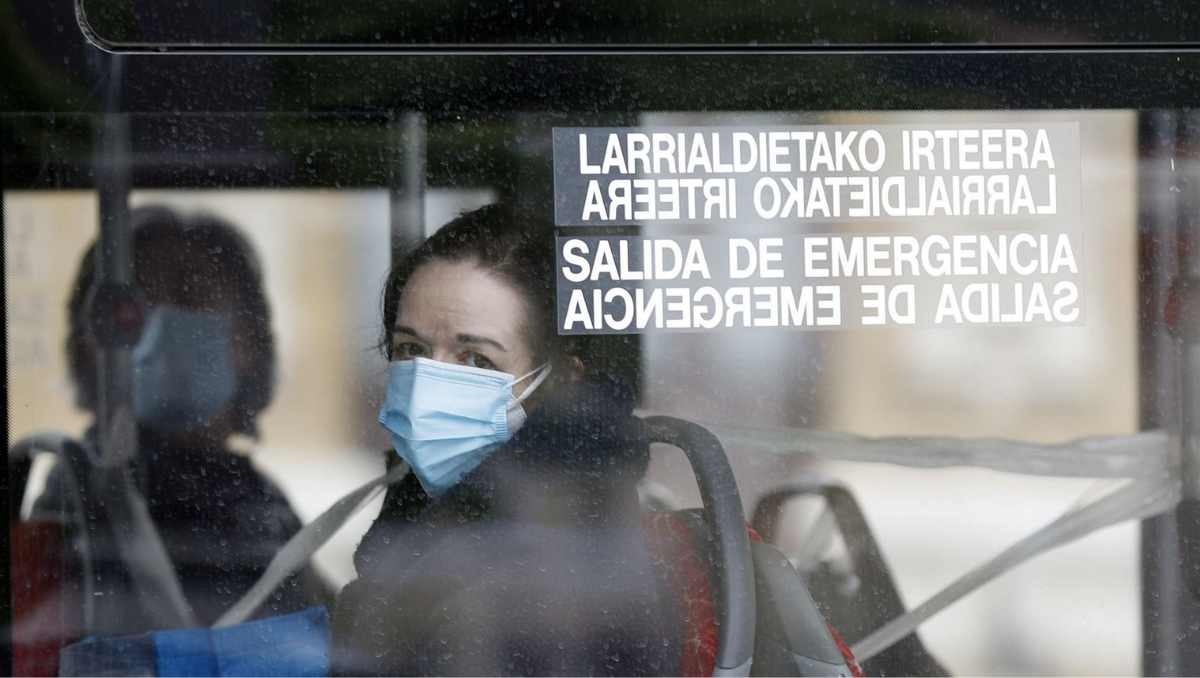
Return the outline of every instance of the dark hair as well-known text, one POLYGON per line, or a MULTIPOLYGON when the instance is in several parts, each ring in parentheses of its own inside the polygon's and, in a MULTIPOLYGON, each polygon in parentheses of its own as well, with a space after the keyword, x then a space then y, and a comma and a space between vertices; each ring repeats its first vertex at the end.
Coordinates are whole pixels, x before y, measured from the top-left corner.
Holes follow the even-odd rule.
POLYGON ((390 361, 391 332, 396 320, 400 298, 409 279, 418 268, 433 261, 460 262, 471 261, 511 285, 525 299, 526 309, 522 324, 537 362, 549 361, 554 367, 553 376, 560 378, 571 372, 570 359, 582 355, 581 338, 557 335, 556 279, 555 274, 555 237, 553 226, 530 214, 498 203, 464 213, 444 226, 397 261, 390 271, 383 290, 381 350, 390 361))
MULTIPOLYGON (((275 347, 260 266, 256 254, 247 240, 235 227, 217 218, 205 215, 184 218, 168 208, 156 206, 136 209, 130 214, 135 262, 150 246, 161 243, 180 248, 190 257, 210 257, 219 269, 221 281, 233 290, 235 320, 231 340, 248 352, 248 372, 239 374, 237 390, 231 402, 232 432, 257 436, 256 416, 270 403, 273 395, 275 371, 275 347)), ((68 305, 68 333, 66 348, 69 371, 77 389, 79 405, 89 410, 95 410, 97 388, 94 346, 88 329, 87 302, 95 286, 95 242, 82 258, 68 305)))

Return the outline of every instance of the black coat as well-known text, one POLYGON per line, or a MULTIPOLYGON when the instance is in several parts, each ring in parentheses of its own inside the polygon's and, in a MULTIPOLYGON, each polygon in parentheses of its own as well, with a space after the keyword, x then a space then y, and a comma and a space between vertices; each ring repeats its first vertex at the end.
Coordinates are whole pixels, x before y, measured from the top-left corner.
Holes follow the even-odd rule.
MULTIPOLYGON (((221 448, 200 450, 181 448, 146 428, 139 432, 139 448, 131 470, 178 575, 184 593, 200 624, 210 625, 258 580, 270 561, 301 525, 281 490, 254 468, 250 459, 221 448)), ((108 540, 92 543, 94 566, 101 581, 114 588, 103 599, 95 633, 106 636, 134 634, 152 630, 129 588, 128 576, 115 545, 108 540)), ((256 619, 332 603, 327 586, 311 567, 306 567, 286 580, 254 615, 256 619)), ((34 508, 33 518, 78 525, 61 468, 56 466, 34 508)))
POLYGON ((632 415, 633 391, 617 378, 600 375, 589 382, 562 387, 533 411, 522 429, 443 496, 431 501, 411 474, 389 491, 381 514, 362 541, 355 556, 359 577, 341 593, 334 616, 333 671, 345 675, 662 675, 676 672, 679 649, 666 631, 653 568, 645 548, 636 485, 648 465, 649 444, 640 420, 632 415))

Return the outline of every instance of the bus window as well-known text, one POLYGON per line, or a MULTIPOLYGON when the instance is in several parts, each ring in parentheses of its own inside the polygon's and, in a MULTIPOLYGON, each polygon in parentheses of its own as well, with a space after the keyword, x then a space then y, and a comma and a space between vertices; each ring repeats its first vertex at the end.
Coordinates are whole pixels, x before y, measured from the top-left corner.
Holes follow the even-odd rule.
POLYGON ((667 2, 636 9, 609 2, 590 20, 543 3, 501 11, 408 3, 385 19, 362 2, 339 10, 285 2, 207 21, 186 8, 164 17, 134 1, 12 3, 1 77, 9 473, 11 636, 6 646, 14 675, 166 673, 179 638, 205 638, 204 673, 220 673, 248 654, 313 674, 841 675, 1180 674, 1200 670, 1195 440, 1200 272, 1195 251, 1197 138, 1194 14, 1175 8, 1125 23, 1122 3, 1096 2, 1058 14, 970 5, 956 21, 939 2, 797 8, 713 6, 711 15, 667 2), (308 634, 294 644, 255 630, 295 622, 308 634))

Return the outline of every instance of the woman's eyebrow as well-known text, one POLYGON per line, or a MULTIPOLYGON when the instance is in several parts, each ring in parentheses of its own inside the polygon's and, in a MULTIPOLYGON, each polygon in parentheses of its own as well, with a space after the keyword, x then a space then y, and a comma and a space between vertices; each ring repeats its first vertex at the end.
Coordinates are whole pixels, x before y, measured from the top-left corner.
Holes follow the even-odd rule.
POLYGON ((507 349, 497 341, 490 338, 467 334, 458 334, 456 337, 457 342, 461 344, 484 344, 493 346, 503 352, 508 353, 507 349))
POLYGON ((412 337, 423 343, 428 343, 416 331, 409 327, 400 325, 393 326, 393 335, 404 334, 412 337))

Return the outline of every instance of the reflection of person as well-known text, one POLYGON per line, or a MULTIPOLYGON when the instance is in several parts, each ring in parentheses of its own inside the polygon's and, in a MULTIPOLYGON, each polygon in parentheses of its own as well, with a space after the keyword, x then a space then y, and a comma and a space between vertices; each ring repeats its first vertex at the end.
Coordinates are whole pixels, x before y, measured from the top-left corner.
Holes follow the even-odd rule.
MULTIPOLYGON (((132 352, 134 367, 133 407, 139 430, 138 451, 131 468, 198 621, 208 625, 245 593, 300 524, 281 491, 255 470, 249 458, 230 451, 227 443, 233 434, 255 437, 257 416, 271 401, 275 362, 274 343, 259 265, 250 244, 232 226, 212 218, 185 219, 164 208, 142 208, 132 212, 136 282, 145 302, 143 330, 132 352)), ((99 387, 93 342, 87 329, 86 300, 95 286, 93 245, 82 260, 69 306, 68 362, 81 407, 93 412, 99 387)), ((307 569, 284 584, 258 612, 262 617, 324 603, 325 587, 313 572, 307 569)), ((39 518, 69 520, 66 484, 54 473, 34 508, 39 518)), ((99 629, 103 634, 144 632, 135 600, 118 603, 112 628, 99 629)), ((116 551, 93 554, 98 568, 115 568, 109 577, 124 578, 116 551)))
POLYGON ((617 377, 587 370, 570 338, 556 335, 553 233, 496 205, 465 214, 438 231, 392 269, 385 291, 383 318, 391 371, 381 422, 392 435, 395 451, 414 471, 389 491, 383 509, 355 554, 359 577, 342 591, 334 617, 333 671, 352 675, 643 675, 675 672, 641 525, 636 485, 648 465, 649 445, 641 421, 632 415, 633 391, 617 377))

